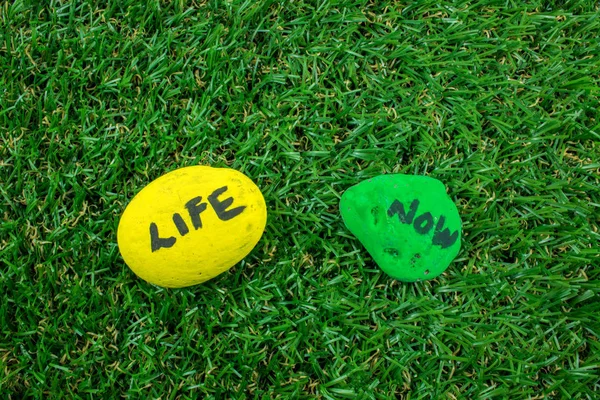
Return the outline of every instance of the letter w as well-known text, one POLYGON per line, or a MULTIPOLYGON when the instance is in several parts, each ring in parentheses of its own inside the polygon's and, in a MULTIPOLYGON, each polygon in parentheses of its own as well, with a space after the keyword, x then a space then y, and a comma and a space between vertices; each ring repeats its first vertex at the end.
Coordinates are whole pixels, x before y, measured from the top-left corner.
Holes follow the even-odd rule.
POLYGON ((445 223, 445 216, 441 216, 436 226, 435 233, 432 241, 433 245, 441 245, 442 249, 452 246, 456 241, 458 237, 458 230, 451 233, 451 231, 447 228, 443 230, 442 229, 445 223))

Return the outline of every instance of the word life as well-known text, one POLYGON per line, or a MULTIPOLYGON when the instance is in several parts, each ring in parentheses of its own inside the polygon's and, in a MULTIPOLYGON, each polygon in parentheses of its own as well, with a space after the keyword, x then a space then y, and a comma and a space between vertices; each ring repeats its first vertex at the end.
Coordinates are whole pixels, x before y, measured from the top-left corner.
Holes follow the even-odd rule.
MULTIPOLYGON (((434 223, 432 213, 426 212, 415 218, 420 202, 416 198, 411 204, 407 214, 403 204, 397 200, 394 200, 387 213, 389 217, 397 215, 401 223, 406 224, 412 224, 416 232, 420 234, 425 235, 429 233, 433 227, 434 223)), ((441 215, 436 225, 432 241, 432 245, 440 245, 442 249, 452 246, 456 241, 458 237, 458 231, 451 232, 448 228, 443 229, 447 217, 441 215)))
MULTIPOLYGON (((231 197, 219 201, 218 197, 228 190, 227 185, 216 190, 209 195, 207 199, 220 220, 227 221, 237 216, 243 212, 246 206, 241 206, 230 209, 228 209, 233 203, 233 198, 231 197)), ((185 203, 185 207, 189 216, 192 225, 195 230, 203 228, 201 217, 201 213, 207 209, 207 203, 202 201, 202 197, 198 196, 185 203)), ((154 252, 162 248, 171 248, 176 242, 175 236, 167 237, 160 237, 157 224, 153 222, 150 225, 151 250, 154 252)), ((174 213, 172 217, 173 222, 179 233, 182 237, 188 234, 190 230, 183 217, 178 213, 174 213)))

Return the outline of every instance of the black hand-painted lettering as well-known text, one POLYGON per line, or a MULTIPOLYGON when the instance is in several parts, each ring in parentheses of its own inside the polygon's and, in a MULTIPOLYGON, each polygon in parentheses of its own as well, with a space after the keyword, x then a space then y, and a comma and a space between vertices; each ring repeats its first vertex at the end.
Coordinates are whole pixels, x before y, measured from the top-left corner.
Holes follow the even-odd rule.
MULTIPOLYGON (((416 232, 424 235, 429 233, 433 227, 434 223, 433 217, 430 212, 425 212, 414 219, 420 203, 416 198, 411 204, 408 214, 403 204, 396 199, 387 211, 388 217, 398 216, 399 221, 404 224, 412 224, 416 232)), ((439 219, 435 227, 434 235, 431 244, 440 246, 444 249, 450 247, 457 241, 459 234, 458 230, 453 232, 448 229, 444 229, 446 218, 442 215, 439 219)))
POLYGON ((440 245, 443 249, 452 246, 456 241, 458 237, 458 231, 450 232, 449 228, 442 230, 444 226, 445 222, 445 217, 441 216, 436 226, 434 235, 432 243, 435 245, 440 245))
POLYGON ((418 199, 415 199, 411 204, 408 215, 405 210, 404 205, 397 200, 394 200, 388 211, 388 216, 391 217, 395 214, 397 215, 401 223, 409 224, 412 223, 418 207, 420 203, 418 199))
POLYGON ((187 225, 179 213, 175 213, 172 218, 174 223, 178 230, 181 236, 184 236, 189 233, 189 229, 187 225))
POLYGON ((176 238, 174 237, 163 238, 159 237, 158 226, 154 223, 150 223, 151 249, 153 253, 161 248, 169 248, 173 246, 176 242, 176 238))
POLYGON ((185 206, 187 209, 193 225, 196 231, 197 230, 202 227, 202 222, 200 216, 201 213, 206 210, 207 204, 201 202, 203 198, 199 196, 192 199, 185 204, 185 206))
POLYGON ((431 214, 432 213, 427 212, 423 214, 416 218, 413 225, 416 232, 422 234, 426 234, 430 231, 433 226, 433 218, 431 214), (425 222, 425 225, 423 225, 423 222, 425 222))
POLYGON ((221 201, 217 199, 220 195, 227 191, 227 186, 225 186, 215 190, 212 194, 208 196, 208 200, 211 205, 215 211, 217 215, 222 221, 226 221, 231 219, 242 213, 246 206, 241 206, 228 210, 226 209, 231 206, 233 202, 233 198, 231 197, 221 201))

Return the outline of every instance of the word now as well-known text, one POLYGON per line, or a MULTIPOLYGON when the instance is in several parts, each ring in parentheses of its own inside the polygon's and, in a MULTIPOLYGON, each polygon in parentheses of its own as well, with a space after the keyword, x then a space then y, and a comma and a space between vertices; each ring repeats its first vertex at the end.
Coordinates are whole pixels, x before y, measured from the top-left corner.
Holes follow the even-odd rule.
MULTIPOLYGON (((234 200, 230 197, 224 200, 219 200, 218 197, 227 191, 228 187, 224 186, 216 190, 209 195, 207 199, 221 221, 227 221, 237 216, 243 212, 246 206, 241 206, 231 209, 227 209, 232 205, 234 200)), ((207 209, 207 203, 202 201, 202 197, 198 196, 185 203, 185 207, 187 211, 192 224, 195 230, 202 228, 202 221, 199 215, 207 209)), ((174 236, 164 238, 160 237, 156 223, 152 222, 150 225, 150 231, 151 249, 153 253, 161 248, 170 248, 177 242, 174 236)), ((178 213, 174 213, 172 217, 173 222, 182 237, 189 233, 189 228, 182 216, 178 213)))
MULTIPOLYGON (((406 212, 403 204, 397 200, 394 200, 387 213, 389 217, 397 215, 401 223, 406 224, 412 224, 416 232, 420 234, 425 235, 429 233, 433 227, 434 223, 432 214, 429 211, 424 213, 415 218, 416 213, 420 203, 418 199, 415 199, 410 206, 409 213, 406 212)), ((458 231, 451 232, 449 229, 443 229, 447 217, 441 215, 435 227, 435 231, 432 241, 433 245, 440 245, 443 249, 452 246, 456 241, 458 237, 458 231)))

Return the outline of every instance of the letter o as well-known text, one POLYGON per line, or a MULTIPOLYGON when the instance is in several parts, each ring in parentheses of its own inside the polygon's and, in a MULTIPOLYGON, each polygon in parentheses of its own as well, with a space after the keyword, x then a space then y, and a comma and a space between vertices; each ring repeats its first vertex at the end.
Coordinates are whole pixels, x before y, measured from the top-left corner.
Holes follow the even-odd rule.
POLYGON ((431 213, 427 212, 426 212, 414 220, 413 226, 417 233, 422 234, 427 234, 432 228, 434 223, 433 220, 431 213), (425 225, 423 225, 423 222, 425 222, 425 225))

